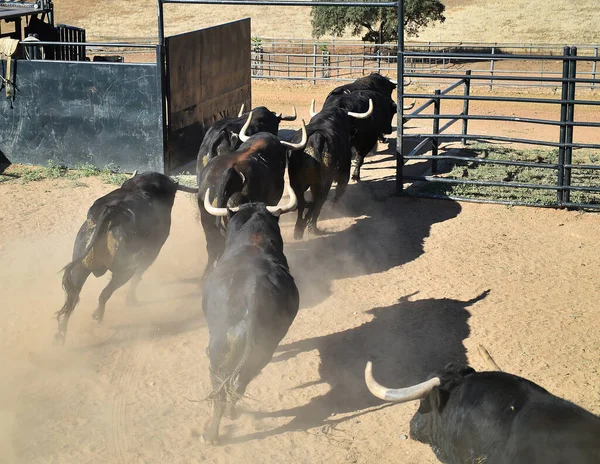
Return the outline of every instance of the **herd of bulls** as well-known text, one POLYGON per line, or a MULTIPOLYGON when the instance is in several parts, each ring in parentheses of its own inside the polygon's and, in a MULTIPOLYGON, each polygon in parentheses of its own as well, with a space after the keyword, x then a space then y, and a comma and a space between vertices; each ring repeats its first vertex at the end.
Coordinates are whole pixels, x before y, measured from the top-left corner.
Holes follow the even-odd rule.
MULTIPOLYGON (((279 225, 279 215, 298 209, 294 238, 301 239, 306 231, 318 233, 317 220, 334 181, 337 185, 334 201, 341 199, 351 176, 359 181, 363 157, 389 132, 396 107, 391 95, 397 84, 377 73, 332 90, 318 114, 311 103, 311 120, 289 142, 278 138, 279 122, 296 119, 295 109, 293 116, 278 115, 263 107, 216 122, 208 131, 199 150, 197 168, 197 189, 181 186, 170 178, 155 172, 135 174, 118 189, 95 201, 76 237, 72 261, 64 268, 63 282, 67 300, 57 314, 58 329, 54 339, 63 343, 68 322, 88 275, 100 276, 111 270, 112 278, 101 294, 93 317, 101 323, 107 301, 114 291, 132 279, 127 301, 135 303, 135 290, 145 270, 154 262, 170 232, 172 206, 178 189, 197 194, 201 221, 206 237, 208 261, 202 277, 203 287, 202 305, 210 336, 208 351, 212 388, 213 414, 205 429, 204 440, 213 444, 218 441, 220 420, 226 411, 235 416, 235 402, 244 395, 248 384, 269 362, 299 310, 299 293, 289 269, 279 225), (289 178, 289 202, 278 208, 284 190, 286 166, 289 178), (311 189, 311 202, 305 201, 306 190, 311 189)), ((430 445, 440 461, 450 463, 600 463, 600 418, 574 404, 553 395, 531 381, 503 372, 476 372, 468 366, 448 365, 420 385, 394 390, 378 385, 373 376, 370 362, 365 371, 366 385, 373 395, 384 400, 402 402, 420 400, 420 405, 410 424, 411 437, 430 445)))

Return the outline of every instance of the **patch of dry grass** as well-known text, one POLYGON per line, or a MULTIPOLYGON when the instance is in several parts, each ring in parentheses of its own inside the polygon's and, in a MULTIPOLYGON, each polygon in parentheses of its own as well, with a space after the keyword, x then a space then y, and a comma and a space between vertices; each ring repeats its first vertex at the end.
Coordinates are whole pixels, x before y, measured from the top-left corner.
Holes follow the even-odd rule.
MULTIPOLYGON (((600 43, 600 13, 595 0, 579 0, 572 2, 561 0, 504 0, 495 2, 480 0, 445 0, 447 21, 425 30, 418 39, 428 41, 499 42, 573 43, 600 43)), ((179 33, 247 17, 252 17, 252 34, 264 37, 289 37, 310 39, 311 35, 310 8, 296 7, 184 5, 165 5, 165 25, 167 34, 179 33)), ((104 37, 117 38, 148 38, 157 36, 156 0, 105 0, 101 1, 81 0, 55 0, 56 21, 86 28, 90 40, 104 37)))

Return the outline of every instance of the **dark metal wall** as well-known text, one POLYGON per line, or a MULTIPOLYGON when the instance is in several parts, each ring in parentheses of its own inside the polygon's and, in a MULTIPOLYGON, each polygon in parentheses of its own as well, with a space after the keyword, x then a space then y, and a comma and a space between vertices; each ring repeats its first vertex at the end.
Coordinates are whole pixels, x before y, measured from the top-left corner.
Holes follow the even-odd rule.
MULTIPOLYGON (((17 90, 14 99, 6 99, 4 90, 0 91, 0 158, 2 154, 13 163, 47 164, 49 160, 70 166, 88 163, 101 167, 108 165, 117 166, 124 170, 152 170, 164 172, 164 160, 162 90, 159 67, 154 64, 128 64, 84 62, 34 61, 19 60, 13 62, 13 73, 17 90)), ((5 76, 6 62, 0 61, 0 73, 5 76)))
POLYGON ((182 165, 196 158, 199 146, 206 129, 217 120, 225 117, 237 115, 241 104, 245 104, 248 110, 251 104, 251 38, 250 19, 245 19, 166 38, 167 56, 167 86, 169 137, 169 143, 165 158, 169 169, 182 165))

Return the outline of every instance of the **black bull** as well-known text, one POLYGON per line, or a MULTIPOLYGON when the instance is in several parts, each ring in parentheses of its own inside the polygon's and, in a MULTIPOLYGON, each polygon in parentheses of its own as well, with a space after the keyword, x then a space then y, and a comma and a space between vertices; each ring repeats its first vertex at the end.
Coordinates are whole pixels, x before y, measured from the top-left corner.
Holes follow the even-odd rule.
POLYGON ((239 135, 243 142, 237 150, 223 154, 210 160, 204 169, 198 174, 198 198, 201 223, 206 237, 208 258, 204 276, 210 271, 222 253, 225 245, 223 223, 221 219, 216 220, 202 206, 205 193, 210 189, 211 193, 210 203, 219 208, 232 207, 251 202, 260 202, 270 205, 276 205, 283 195, 287 150, 302 150, 306 144, 306 129, 302 120, 303 140, 296 144, 282 141, 275 135, 268 133, 259 133, 247 138, 246 131, 254 117, 251 111, 239 135))
POLYGON ((216 444, 219 434, 219 425, 226 408, 235 416, 235 403, 245 392, 247 385, 270 361, 276 348, 286 334, 298 311, 299 305, 299 294, 283 251, 283 242, 279 226, 279 214, 294 210, 296 199, 290 190, 290 202, 287 207, 281 210, 258 203, 245 204, 228 210, 213 208, 208 199, 208 190, 205 197, 205 209, 213 214, 230 216, 227 231, 225 249, 214 270, 205 280, 202 303, 210 335, 208 353, 210 360, 210 377, 212 385, 213 415, 206 427, 203 437, 209 443, 216 444))
POLYGON ((121 187, 96 200, 88 212, 86 221, 82 225, 76 237, 73 252, 72 262, 65 267, 62 282, 66 297, 64 305, 57 314, 58 328, 55 337, 56 341, 63 342, 66 335, 69 318, 79 300, 79 293, 91 272, 98 278, 110 270, 112 274, 110 282, 100 294, 98 306, 92 316, 100 323, 103 318, 106 304, 112 293, 134 277, 126 299, 129 304, 135 303, 135 292, 143 273, 155 260, 169 235, 171 222, 171 212, 177 190, 194 193, 198 190, 182 186, 165 175, 154 172, 146 172, 132 177, 123 183, 121 187))
POLYGON ((552 464, 567 463, 590 464, 600 462, 600 418, 574 404, 553 395, 538 385, 526 379, 503 372, 476 372, 470 367, 450 365, 440 372, 433 375, 424 383, 404 389, 388 389, 380 385, 373 379, 369 362, 365 374, 368 389, 377 397, 390 401, 402 402, 420 399, 420 405, 410 424, 411 438, 430 445, 441 462, 452 464, 474 463, 497 464, 552 464))
POLYGON ((393 90, 397 87, 396 83, 378 73, 371 73, 370 75, 358 79, 351 83, 337 87, 330 92, 329 96, 348 94, 354 92, 354 91, 365 90, 375 91, 387 97, 391 98, 393 90))
MULTIPOLYGON (((211 159, 217 156, 225 153, 229 153, 237 149, 242 143, 239 137, 239 133, 247 120, 248 114, 243 113, 243 104, 237 118, 225 118, 215 122, 208 130, 203 139, 198 153, 197 162, 197 173, 198 175, 211 159)), ((285 116, 281 113, 277 114, 262 106, 252 109, 253 118, 251 123, 246 130, 246 135, 250 136, 261 132, 265 132, 278 135, 280 121, 295 121, 297 116, 295 107, 293 107, 293 116, 285 116)))
POLYGON ((370 99, 373 103, 374 109, 370 118, 353 120, 352 146, 354 171, 351 179, 360 180, 360 169, 364 161, 365 156, 376 146, 378 140, 384 139, 384 135, 392 132, 392 119, 396 115, 397 105, 390 97, 385 96, 378 92, 370 90, 359 90, 348 94, 329 96, 324 103, 323 108, 336 107, 347 111, 358 112, 364 111, 370 99))

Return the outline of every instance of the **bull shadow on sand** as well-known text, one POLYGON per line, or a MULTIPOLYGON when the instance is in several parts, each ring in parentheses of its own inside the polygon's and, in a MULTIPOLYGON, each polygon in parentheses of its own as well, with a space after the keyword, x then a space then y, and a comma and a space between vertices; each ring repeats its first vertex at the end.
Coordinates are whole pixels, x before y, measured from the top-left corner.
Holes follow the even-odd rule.
POLYGON ((364 371, 367 360, 373 361, 375 378, 384 385, 397 388, 423 382, 430 373, 445 366, 448 362, 467 363, 466 351, 463 342, 470 334, 468 320, 470 316, 468 308, 487 297, 489 289, 467 301, 448 299, 415 299, 415 295, 405 296, 392 306, 375 308, 367 312, 373 316, 372 320, 352 329, 283 345, 277 351, 272 362, 284 362, 300 353, 318 349, 320 358, 319 371, 320 381, 299 385, 294 389, 303 389, 319 383, 329 384, 331 388, 326 394, 312 398, 308 404, 280 411, 251 413, 255 418, 292 417, 291 421, 284 426, 232 439, 228 442, 242 442, 269 437, 291 431, 304 431, 316 427, 331 430, 342 422, 367 414, 377 408, 389 406, 369 393, 364 381, 364 371))
POLYGON ((459 202, 390 196, 394 186, 394 179, 385 178, 349 184, 346 194, 338 204, 326 203, 324 209, 320 226, 326 234, 298 241, 286 240, 285 253, 300 291, 302 308, 314 306, 325 300, 331 293, 331 283, 335 280, 383 272, 412 261, 424 253, 424 240, 429 236, 432 225, 454 218, 461 212, 459 202), (355 223, 340 231, 329 231, 325 221, 333 215, 352 219, 355 223))

